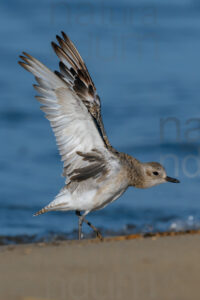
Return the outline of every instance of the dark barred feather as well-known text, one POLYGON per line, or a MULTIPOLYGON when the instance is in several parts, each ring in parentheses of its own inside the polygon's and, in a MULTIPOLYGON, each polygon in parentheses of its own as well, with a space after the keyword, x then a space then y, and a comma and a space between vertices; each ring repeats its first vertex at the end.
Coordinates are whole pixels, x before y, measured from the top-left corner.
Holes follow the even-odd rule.
POLYGON ((101 116, 100 99, 98 95, 94 84, 91 78, 87 68, 83 60, 74 45, 68 37, 63 31, 62 33, 62 38, 59 36, 57 36, 58 45, 52 41, 52 46, 55 52, 60 60, 59 67, 61 72, 55 71, 55 74, 60 78, 67 84, 69 88, 73 89, 77 95, 83 102, 94 119, 94 122, 105 144, 108 148, 112 148, 108 140, 103 124, 101 116))
POLYGON ((84 153, 79 151, 76 153, 80 156, 82 156, 84 161, 87 161, 91 163, 88 166, 80 168, 75 169, 70 175, 70 181, 78 181, 78 182, 91 178, 96 178, 100 176, 100 175, 103 176, 107 173, 106 163, 107 164, 104 157, 102 157, 101 153, 94 149, 92 152, 84 153))

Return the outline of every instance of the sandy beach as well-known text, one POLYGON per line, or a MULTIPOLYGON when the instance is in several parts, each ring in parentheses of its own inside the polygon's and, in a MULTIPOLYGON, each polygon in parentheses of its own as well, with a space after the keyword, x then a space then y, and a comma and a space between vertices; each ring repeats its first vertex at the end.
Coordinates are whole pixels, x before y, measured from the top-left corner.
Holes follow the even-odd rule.
POLYGON ((0 300, 51 300, 78 299, 91 300, 100 299, 119 300, 123 299, 146 300, 156 299, 169 300, 199 300, 200 264, 200 234, 188 234, 175 236, 140 238, 111 238, 101 242, 95 240, 69 241, 52 244, 34 244, 11 246, 1 246, 0 251, 0 300))

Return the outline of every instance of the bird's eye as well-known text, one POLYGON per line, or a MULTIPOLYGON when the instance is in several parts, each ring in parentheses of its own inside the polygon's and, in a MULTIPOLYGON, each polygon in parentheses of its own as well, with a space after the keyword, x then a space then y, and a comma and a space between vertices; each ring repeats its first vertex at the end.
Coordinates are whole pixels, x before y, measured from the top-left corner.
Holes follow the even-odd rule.
POLYGON ((152 173, 154 174, 152 175, 158 176, 160 174, 156 171, 152 173))

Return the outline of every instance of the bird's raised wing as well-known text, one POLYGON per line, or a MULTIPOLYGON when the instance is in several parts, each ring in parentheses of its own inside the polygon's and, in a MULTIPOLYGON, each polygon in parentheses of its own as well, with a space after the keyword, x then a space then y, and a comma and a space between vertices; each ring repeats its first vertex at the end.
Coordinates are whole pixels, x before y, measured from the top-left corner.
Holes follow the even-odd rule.
POLYGON ((62 38, 57 35, 58 45, 52 41, 52 46, 55 52, 60 60, 59 66, 61 71, 56 73, 61 79, 65 81, 69 88, 73 90, 76 94, 79 99, 83 102, 94 119, 101 135, 107 147, 111 147, 104 128, 102 119, 101 114, 101 106, 100 99, 96 91, 96 89, 85 64, 79 53, 74 45, 66 34, 62 31, 62 38))
POLYGON ((73 88, 60 76, 54 73, 33 57, 26 53, 23 52, 24 56, 20 56, 23 61, 19 62, 21 66, 34 75, 38 84, 39 85, 33 85, 40 95, 35 97, 42 105, 41 110, 45 112, 47 118, 50 122, 56 137, 56 139, 60 154, 64 163, 64 176, 68 177, 67 183, 71 180, 75 180, 80 181, 106 172, 106 165, 101 153, 105 152, 109 153, 102 138, 99 133, 95 123, 87 108, 73 88), (89 153, 87 155, 83 153, 89 153))

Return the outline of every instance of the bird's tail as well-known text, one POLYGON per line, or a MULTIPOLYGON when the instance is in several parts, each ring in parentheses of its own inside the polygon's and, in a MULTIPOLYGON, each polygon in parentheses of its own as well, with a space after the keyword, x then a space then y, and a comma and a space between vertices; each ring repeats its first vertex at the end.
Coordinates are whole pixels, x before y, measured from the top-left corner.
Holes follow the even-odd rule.
POLYGON ((49 211, 45 206, 44 208, 43 208, 34 214, 33 216, 37 216, 45 213, 49 211))
POLYGON ((71 197, 71 195, 65 186, 59 193, 53 201, 51 202, 46 206, 34 214, 34 216, 37 216, 45 213, 51 211, 63 211, 70 210, 71 208, 70 203, 71 197))

